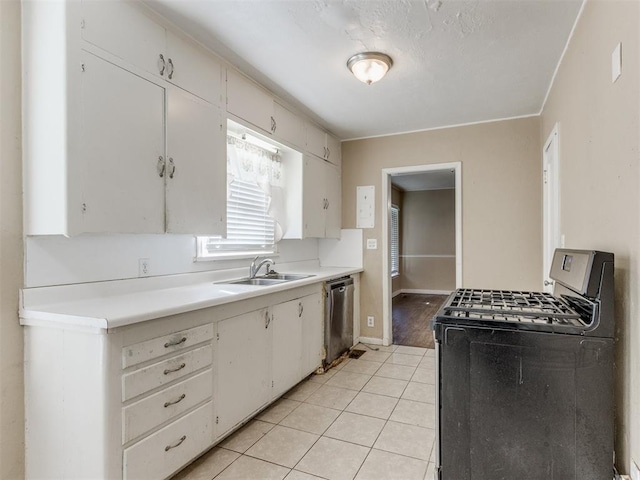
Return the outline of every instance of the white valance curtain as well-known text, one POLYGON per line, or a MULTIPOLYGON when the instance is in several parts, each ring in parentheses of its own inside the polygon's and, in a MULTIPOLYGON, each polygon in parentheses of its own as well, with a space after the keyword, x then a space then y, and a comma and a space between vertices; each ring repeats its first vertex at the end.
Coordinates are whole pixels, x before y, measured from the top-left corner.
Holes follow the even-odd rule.
MULTIPOLYGON (((284 178, 280 154, 270 152, 238 138, 227 136, 227 182, 229 186, 236 179, 255 184, 263 191, 269 200, 268 215, 275 221, 275 242, 279 241, 282 237, 285 226, 283 221, 286 219, 284 189, 284 178)), ((228 195, 232 189, 227 188, 228 195)))

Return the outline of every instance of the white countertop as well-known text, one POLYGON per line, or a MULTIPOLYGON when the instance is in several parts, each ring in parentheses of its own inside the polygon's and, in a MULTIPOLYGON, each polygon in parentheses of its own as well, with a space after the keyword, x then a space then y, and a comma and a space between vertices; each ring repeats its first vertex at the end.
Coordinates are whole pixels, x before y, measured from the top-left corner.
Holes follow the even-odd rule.
POLYGON ((256 286, 219 283, 228 280, 246 277, 246 271, 221 271, 124 280, 26 289, 21 291, 20 312, 20 321, 22 325, 54 326, 93 331, 108 331, 115 328, 157 318, 178 314, 269 294, 316 283, 343 276, 361 272, 363 268, 345 267, 322 267, 307 264, 278 268, 279 273, 290 273, 312 275, 306 278, 268 286, 256 286))

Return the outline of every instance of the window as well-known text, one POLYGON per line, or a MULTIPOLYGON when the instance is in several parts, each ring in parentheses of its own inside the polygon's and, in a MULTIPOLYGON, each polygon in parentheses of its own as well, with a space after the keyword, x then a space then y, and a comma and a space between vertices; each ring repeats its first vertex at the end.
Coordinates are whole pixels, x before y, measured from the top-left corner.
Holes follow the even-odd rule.
POLYGON ((399 209, 396 205, 392 205, 391 210, 391 276, 399 276, 399 209))
POLYGON ((230 135, 227 140, 227 174, 229 180, 227 186, 227 232, 226 239, 220 236, 198 237, 198 258, 224 257, 239 257, 272 254, 276 252, 276 243, 279 239, 281 229, 274 217, 274 204, 272 196, 275 190, 281 189, 282 166, 278 154, 230 135))

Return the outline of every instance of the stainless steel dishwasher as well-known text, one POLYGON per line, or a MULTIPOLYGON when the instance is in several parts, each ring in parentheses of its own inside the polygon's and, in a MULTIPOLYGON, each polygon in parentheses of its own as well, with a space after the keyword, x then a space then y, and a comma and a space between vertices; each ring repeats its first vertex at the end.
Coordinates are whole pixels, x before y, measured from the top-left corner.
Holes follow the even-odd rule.
POLYGON ((353 306, 354 286, 352 277, 343 277, 325 283, 325 342, 326 354, 325 364, 328 365, 353 346, 353 306))

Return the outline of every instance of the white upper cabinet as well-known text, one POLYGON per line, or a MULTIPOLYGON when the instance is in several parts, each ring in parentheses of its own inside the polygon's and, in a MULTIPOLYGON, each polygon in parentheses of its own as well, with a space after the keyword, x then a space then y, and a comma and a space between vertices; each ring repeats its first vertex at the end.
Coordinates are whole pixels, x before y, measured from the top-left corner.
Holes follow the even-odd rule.
POLYGON ((296 147, 304 148, 304 123, 301 118, 277 102, 274 102, 274 136, 296 147))
POLYGON ((246 121, 268 133, 273 133, 274 123, 274 105, 273 98, 267 92, 251 81, 234 70, 227 69, 227 111, 237 117, 246 121))
POLYGON ((311 123, 307 122, 306 125, 306 151, 318 157, 331 162, 335 165, 341 166, 341 146, 340 141, 311 123))
POLYGON ((303 238, 340 238, 341 220, 341 179, 340 170, 335 166, 323 160, 310 156, 305 156, 303 170, 303 238))
POLYGON ((141 7, 126 1, 116 0, 104 1, 82 0, 82 38, 88 42, 133 66, 160 77, 216 105, 221 105, 221 65, 201 47, 154 22, 141 7))
POLYGON ((216 235, 225 233, 226 177, 226 125, 220 107, 220 65, 200 47, 168 31, 148 17, 138 5, 117 1, 52 2, 25 1, 23 5, 23 29, 24 181, 25 235, 100 233, 162 233, 166 232, 216 235), (158 70, 161 51, 165 71, 158 70), (169 59, 176 61, 171 72, 169 59))

